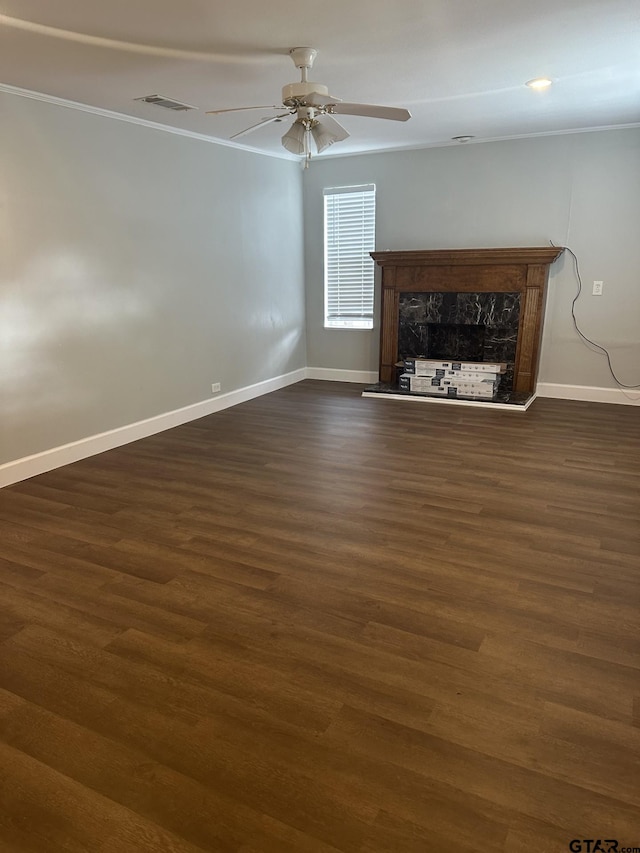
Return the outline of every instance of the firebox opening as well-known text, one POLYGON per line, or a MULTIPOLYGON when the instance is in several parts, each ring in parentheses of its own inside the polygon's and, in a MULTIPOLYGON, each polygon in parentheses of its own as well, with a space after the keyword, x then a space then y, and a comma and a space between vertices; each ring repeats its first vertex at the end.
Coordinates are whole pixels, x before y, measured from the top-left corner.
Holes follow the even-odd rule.
POLYGON ((485 342, 485 325, 475 325, 439 323, 427 323, 426 358, 439 360, 460 361, 475 361, 480 362, 484 360, 485 342))

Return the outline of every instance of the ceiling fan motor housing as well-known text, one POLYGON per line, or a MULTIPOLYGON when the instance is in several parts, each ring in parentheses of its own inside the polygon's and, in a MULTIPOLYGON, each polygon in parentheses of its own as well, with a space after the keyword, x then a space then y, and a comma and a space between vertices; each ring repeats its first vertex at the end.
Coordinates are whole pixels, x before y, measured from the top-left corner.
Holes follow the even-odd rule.
POLYGON ((317 94, 325 96, 329 96, 329 94, 327 86, 317 83, 305 81, 305 82, 286 84, 282 90, 282 101, 285 106, 294 107, 304 103, 309 96, 313 94, 317 94))
POLYGON ((282 98, 284 105, 295 108, 306 105, 306 98, 313 94, 317 94, 325 96, 329 95, 327 87, 321 84, 307 81, 307 71, 312 68, 317 52, 313 47, 296 47, 288 51, 295 65, 301 72, 301 82, 289 84, 283 87, 282 98))

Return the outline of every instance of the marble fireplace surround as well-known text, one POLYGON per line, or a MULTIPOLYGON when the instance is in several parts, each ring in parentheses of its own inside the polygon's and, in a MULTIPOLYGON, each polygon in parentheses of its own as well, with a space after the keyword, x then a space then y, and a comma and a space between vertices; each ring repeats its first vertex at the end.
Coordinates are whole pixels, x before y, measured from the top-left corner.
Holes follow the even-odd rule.
POLYGON ((420 348, 426 324, 447 323, 450 333, 458 334, 460 330, 483 328, 497 332, 492 338, 490 333, 479 358, 469 360, 504 360, 512 363, 509 373, 510 390, 521 395, 532 395, 535 390, 549 267, 563 251, 563 247, 527 247, 521 248, 467 249, 375 252, 370 255, 382 269, 381 328, 379 383, 395 384, 396 378, 396 363, 401 356, 420 355, 424 353, 399 352, 399 341, 403 348, 420 348))

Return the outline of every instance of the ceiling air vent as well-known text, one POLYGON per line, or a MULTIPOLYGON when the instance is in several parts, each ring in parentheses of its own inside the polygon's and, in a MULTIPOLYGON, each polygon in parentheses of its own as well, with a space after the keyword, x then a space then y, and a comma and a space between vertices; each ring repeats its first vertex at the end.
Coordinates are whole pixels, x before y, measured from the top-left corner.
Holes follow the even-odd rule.
POLYGON ((185 111, 197 109, 197 107, 168 98, 157 94, 156 94, 133 99, 136 101, 152 104, 174 111, 185 111))

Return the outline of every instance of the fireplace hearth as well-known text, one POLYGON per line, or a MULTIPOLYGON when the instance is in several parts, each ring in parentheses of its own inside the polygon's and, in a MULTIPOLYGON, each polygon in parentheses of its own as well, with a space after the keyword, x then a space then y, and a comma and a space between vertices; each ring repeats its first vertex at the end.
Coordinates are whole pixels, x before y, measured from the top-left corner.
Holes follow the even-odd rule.
POLYGON ((513 249, 436 250, 372 253, 372 257, 382 268, 380 372, 378 383, 366 392, 393 394, 398 391, 398 377, 403 371, 398 366, 404 359, 423 358, 450 361, 497 362, 508 364, 495 402, 522 406, 534 396, 549 266, 564 249, 557 247, 533 247, 513 249))

